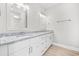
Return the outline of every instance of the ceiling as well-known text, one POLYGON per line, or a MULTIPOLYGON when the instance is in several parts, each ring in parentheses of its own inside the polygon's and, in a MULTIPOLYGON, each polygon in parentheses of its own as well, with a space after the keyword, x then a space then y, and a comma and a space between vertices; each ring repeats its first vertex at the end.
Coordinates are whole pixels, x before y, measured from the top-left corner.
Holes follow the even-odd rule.
POLYGON ((46 8, 46 9, 54 6, 58 4, 56 3, 41 3, 39 4, 41 8, 46 8))

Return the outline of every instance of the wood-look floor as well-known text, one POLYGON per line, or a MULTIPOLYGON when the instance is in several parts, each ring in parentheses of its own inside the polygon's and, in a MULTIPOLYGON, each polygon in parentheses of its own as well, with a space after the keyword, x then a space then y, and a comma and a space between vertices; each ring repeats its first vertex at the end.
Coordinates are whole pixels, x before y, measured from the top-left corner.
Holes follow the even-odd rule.
POLYGON ((79 52, 71 50, 61 47, 53 45, 53 46, 50 47, 43 56, 79 56, 79 52))

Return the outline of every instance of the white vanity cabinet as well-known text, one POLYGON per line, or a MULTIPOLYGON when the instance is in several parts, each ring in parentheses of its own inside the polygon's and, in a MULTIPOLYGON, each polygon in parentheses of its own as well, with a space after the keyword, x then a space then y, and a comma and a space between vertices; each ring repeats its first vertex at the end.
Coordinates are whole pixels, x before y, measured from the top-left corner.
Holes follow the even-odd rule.
POLYGON ((40 35, 41 42, 40 46, 41 52, 41 56, 45 51, 46 49, 47 51, 46 46, 47 48, 46 43, 47 45, 47 40, 46 35, 42 35, 41 37, 40 35))
POLYGON ((39 38, 41 38, 41 48, 40 46, 41 51, 41 55, 43 55, 47 49, 51 46, 52 42, 51 41, 52 38, 49 37, 51 37, 50 34, 46 34, 44 35, 43 35, 39 38))
POLYGON ((30 56, 40 56, 44 54, 46 50, 50 47, 52 43, 51 41, 52 37, 51 39, 51 34, 47 34, 43 35, 30 39, 30 49, 29 47, 30 52, 30 56))
MULTIPOLYGON (((47 33, 49 34, 45 34, 37 36, 31 37, 27 39, 28 38, 21 38, 21 40, 16 41, 11 43, 10 41, 10 44, 0 46, 0 57, 2 55, 15 56, 40 56, 44 54, 46 52, 44 51, 48 51, 46 50, 51 46, 52 42, 53 37, 52 39, 52 33, 47 33)), ((17 37, 15 40, 18 39, 17 37)), ((19 39, 20 39, 20 38, 19 38, 19 39)))
POLYGON ((0 56, 7 56, 8 54, 8 50, 7 45, 3 45, 5 46, 0 46, 0 56))
POLYGON ((29 40, 22 40, 24 41, 19 41, 12 44, 10 44, 8 45, 9 49, 9 55, 16 56, 28 56, 29 54, 29 40))

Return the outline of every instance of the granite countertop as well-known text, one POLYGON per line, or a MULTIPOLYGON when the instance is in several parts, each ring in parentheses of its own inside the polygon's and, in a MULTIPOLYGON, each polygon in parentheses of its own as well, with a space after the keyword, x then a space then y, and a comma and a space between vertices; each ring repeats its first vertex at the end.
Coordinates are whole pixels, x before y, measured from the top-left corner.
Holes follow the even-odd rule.
POLYGON ((53 33, 53 31, 34 31, 32 32, 23 32, 11 33, 1 33, 0 36, 0 47, 2 45, 9 44, 19 41, 20 41, 32 38, 42 35, 50 33, 53 33))

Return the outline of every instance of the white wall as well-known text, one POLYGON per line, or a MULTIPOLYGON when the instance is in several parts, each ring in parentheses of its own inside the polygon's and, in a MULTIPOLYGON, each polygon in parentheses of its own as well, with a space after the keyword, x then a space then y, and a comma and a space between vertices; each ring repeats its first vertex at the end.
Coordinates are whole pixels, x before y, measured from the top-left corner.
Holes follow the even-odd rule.
POLYGON ((50 14, 52 18, 51 19, 52 25, 51 26, 51 30, 54 30, 55 36, 54 42, 57 43, 65 45, 70 46, 77 48, 79 48, 79 4, 62 4, 57 7, 52 8, 50 11, 51 13, 50 14), (55 21, 64 20, 69 20, 67 19, 71 19, 71 21, 62 22, 58 23, 55 21))

